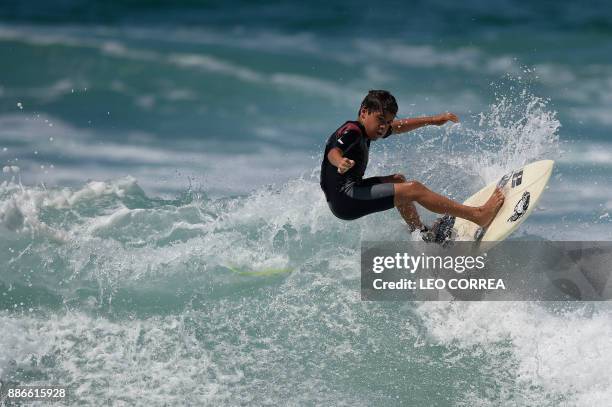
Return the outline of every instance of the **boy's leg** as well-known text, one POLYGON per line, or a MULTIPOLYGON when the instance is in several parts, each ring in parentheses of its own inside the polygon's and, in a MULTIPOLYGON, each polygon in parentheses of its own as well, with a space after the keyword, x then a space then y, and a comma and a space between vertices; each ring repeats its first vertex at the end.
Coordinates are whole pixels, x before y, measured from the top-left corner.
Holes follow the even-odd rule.
POLYGON ((412 202, 408 202, 399 206, 396 206, 400 214, 409 227, 411 232, 415 230, 419 230, 423 228, 423 225, 421 221, 416 208, 412 202))
MULTIPOLYGON (((411 232, 415 230, 419 230, 423 228, 423 225, 418 214, 416 207, 412 201, 405 201, 398 205, 397 202, 395 205, 398 211, 411 230, 411 232)), ((403 174, 394 174, 392 175, 379 177, 382 182, 387 183, 395 183, 395 184, 408 182, 403 174)))
POLYGON ((395 205, 402 214, 401 208, 409 208, 407 212, 411 212, 410 204, 417 202, 430 211, 441 214, 447 214, 466 219, 484 227, 489 225, 503 204, 504 199, 503 194, 499 188, 496 189, 489 199, 483 206, 477 207, 466 206, 433 192, 417 181, 395 183, 394 188, 395 195, 394 200, 395 205))

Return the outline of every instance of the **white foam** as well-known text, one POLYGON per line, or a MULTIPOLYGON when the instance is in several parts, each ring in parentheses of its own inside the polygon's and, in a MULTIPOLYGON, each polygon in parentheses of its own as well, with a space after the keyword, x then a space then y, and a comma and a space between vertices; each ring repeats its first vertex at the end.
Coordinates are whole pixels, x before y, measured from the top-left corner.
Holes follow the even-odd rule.
POLYGON ((516 380, 527 388, 533 385, 543 387, 545 394, 533 394, 532 403, 545 400, 547 394, 567 396, 572 405, 587 406, 598 405, 612 398, 612 378, 607 373, 612 362, 612 342, 608 341, 612 333, 612 320, 604 304, 592 315, 582 309, 554 314, 535 304, 502 302, 498 303, 423 303, 419 310, 430 334, 436 342, 466 350, 473 350, 476 346, 499 357, 500 348, 507 340, 517 365, 514 369, 510 360, 507 367, 500 366, 501 369, 508 368, 515 370, 516 380))
POLYGON ((0 311, 0 327, 2 327, 2 335, 0 335, 0 377, 6 377, 7 372, 15 366, 23 366, 30 363, 32 355, 39 354, 45 354, 49 352, 49 342, 45 337, 41 337, 37 332, 31 332, 32 328, 31 321, 27 318, 18 318, 12 317, 5 311, 0 311))
POLYGON ((489 111, 481 113, 477 129, 463 129, 476 140, 476 151, 467 155, 461 154, 451 159, 461 165, 470 167, 475 175, 481 176, 486 183, 493 182, 508 171, 539 159, 555 159, 559 154, 559 137, 557 132, 561 125, 556 116, 556 112, 548 110, 546 101, 523 91, 518 98, 501 97, 493 104, 489 106, 489 111))
POLYGON ((192 28, 181 27, 172 29, 131 26, 118 27, 95 25, 64 25, 59 29, 53 26, 20 24, 0 25, 0 39, 26 41, 33 45, 58 45, 75 46, 81 44, 87 44, 89 40, 103 43, 108 52, 127 56, 126 49, 116 38, 123 38, 130 41, 153 40, 157 42, 165 42, 187 44, 216 45, 246 49, 263 50, 269 52, 293 52, 308 53, 333 58, 336 53, 328 52, 318 44, 318 39, 311 33, 298 33, 292 34, 269 30, 246 31, 238 30, 229 30, 217 31, 204 27, 192 28))
MULTIPOLYGON (((72 47, 82 47, 96 49, 103 54, 118 57, 150 62, 167 63, 183 68, 198 70, 230 77, 249 83, 266 84, 282 87, 288 87, 298 91, 308 91, 353 105, 360 96, 354 91, 347 90, 346 86, 339 87, 328 81, 323 79, 281 72, 272 73, 268 75, 245 66, 241 65, 204 53, 163 53, 156 51, 131 47, 115 39, 111 40, 104 40, 88 37, 82 38, 70 36, 69 31, 58 34, 50 27, 43 29, 26 26, 21 27, 15 26, 9 27, 0 25, 0 39, 19 41, 38 46, 60 45, 72 47), (349 101, 345 98, 350 95, 349 101)), ((75 88, 75 84, 66 80, 62 80, 49 88, 34 89, 30 90, 31 96, 36 96, 40 93, 42 97, 53 98, 69 92, 75 88)), ((151 107, 154 101, 141 98, 139 106, 151 107)), ((89 85, 78 84, 83 88, 89 85)), ((74 32, 80 32, 76 27, 74 32)))
POLYGON ((445 51, 426 45, 411 45, 400 43, 395 43, 381 44, 380 41, 358 40, 355 45, 360 51, 376 57, 382 57, 393 62, 408 66, 423 67, 433 67, 440 66, 459 67, 467 69, 474 69, 481 53, 476 49, 472 47, 465 47, 450 51, 445 51))
POLYGON ((599 167, 608 167, 612 165, 612 143, 604 142, 584 142, 580 143, 575 143, 568 147, 564 154, 560 157, 559 162, 565 164, 592 165, 596 165, 599 167))
POLYGON ((12 165, 8 165, 3 167, 3 173, 9 174, 11 173, 16 174, 20 172, 20 168, 18 166, 12 165))
MULTIPOLYGON (((182 316, 160 317, 123 323, 77 314, 53 315, 45 319, 24 315, 17 318, 3 313, 0 317, 0 325, 7 334, 0 337, 0 376, 11 366, 46 370, 43 363, 38 364, 44 356, 60 355, 55 361, 54 371, 62 375, 63 384, 71 389, 74 398, 86 404, 97 404, 102 400, 122 400, 130 404, 136 404, 145 399, 154 404, 213 403, 231 399, 231 387, 244 378, 244 373, 236 367, 224 366, 217 363, 208 351, 198 346, 196 338, 187 329, 182 316)), ((46 383, 34 380, 28 383, 33 385, 46 383)))
MULTIPOLYGON (((207 193, 245 193, 269 183, 283 181, 296 177, 312 166, 313 160, 298 151, 288 151, 273 146, 260 148, 250 153, 224 153, 222 148, 211 148, 212 142, 176 141, 171 149, 150 142, 153 136, 140 132, 126 135, 125 140, 122 144, 107 141, 103 144, 98 142, 100 135, 90 129, 76 128, 55 117, 44 115, 29 117, 18 115, 0 116, 0 124, 5 130, 3 134, 6 140, 15 142, 18 146, 11 150, 12 155, 20 158, 19 163, 21 179, 27 186, 43 182, 49 185, 67 185, 77 186, 90 179, 101 181, 122 178, 130 173, 146 191, 153 193, 165 193, 172 191, 185 190, 193 179, 206 185, 207 193), (44 156, 49 157, 62 157, 76 163, 88 162, 86 166, 54 162, 52 168, 41 170, 39 157, 44 156), (126 162, 130 163, 128 174, 123 166, 126 162), (49 121, 55 123, 54 128, 46 125, 49 121), (37 154, 31 157, 32 150, 36 150, 37 154), (53 143, 48 142, 49 137, 55 139, 53 143), (27 145, 19 145, 27 140, 27 145), (186 174, 180 177, 176 174, 186 174), (108 165, 116 163, 122 165, 108 165)), ((8 165, 5 174, 11 177, 14 165, 8 165)))
POLYGON ((550 86, 567 86, 576 80, 576 76, 574 72, 565 66, 551 63, 544 63, 534 65, 534 71, 539 77, 540 81, 550 86))
POLYGON ((39 220, 39 212, 45 198, 46 194, 35 189, 29 189, 13 183, 2 183, 0 186, 0 193, 4 198, 0 203, 0 225, 7 238, 18 239, 20 234, 28 233, 33 236, 40 235, 48 238, 56 242, 62 242, 66 241, 67 237, 63 231, 52 228, 39 220))
POLYGON ((363 96, 362 92, 354 91, 346 86, 337 86, 335 82, 309 77, 302 75, 279 73, 275 73, 270 76, 269 80, 272 84, 289 87, 301 91, 326 96, 331 99, 342 100, 348 105, 352 106, 358 103, 359 99, 363 96))
POLYGON ((354 42, 355 48, 369 59, 384 59, 403 66, 420 68, 439 67, 458 68, 466 71, 482 73, 484 71, 489 74, 519 73, 520 69, 514 58, 510 55, 488 56, 475 47, 462 47, 455 49, 444 49, 427 45, 415 44, 393 41, 374 41, 361 39, 354 42))
POLYGON ((251 69, 233 64, 208 55, 196 54, 172 54, 168 56, 168 61, 182 67, 193 67, 203 69, 209 72, 221 73, 223 74, 230 75, 236 78, 248 82, 257 83, 265 81, 263 75, 251 69))

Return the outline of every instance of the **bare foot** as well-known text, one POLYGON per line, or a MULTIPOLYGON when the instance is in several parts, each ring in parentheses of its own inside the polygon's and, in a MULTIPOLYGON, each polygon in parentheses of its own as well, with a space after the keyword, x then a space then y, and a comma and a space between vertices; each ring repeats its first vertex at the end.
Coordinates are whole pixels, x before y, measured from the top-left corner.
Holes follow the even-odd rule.
POLYGON ((500 188, 496 188, 490 197, 484 205, 478 208, 476 218, 476 223, 483 228, 487 228, 491 223, 502 206, 504 202, 504 194, 500 188))

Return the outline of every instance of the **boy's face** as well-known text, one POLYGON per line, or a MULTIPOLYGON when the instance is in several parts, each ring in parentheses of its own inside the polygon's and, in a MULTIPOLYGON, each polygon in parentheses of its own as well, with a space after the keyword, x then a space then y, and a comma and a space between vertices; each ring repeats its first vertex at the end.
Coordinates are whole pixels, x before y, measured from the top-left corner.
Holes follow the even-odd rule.
POLYGON ((391 113, 382 114, 382 112, 376 111, 369 111, 366 109, 362 109, 359 116, 361 122, 365 128, 368 138, 376 140, 385 135, 395 116, 391 113))

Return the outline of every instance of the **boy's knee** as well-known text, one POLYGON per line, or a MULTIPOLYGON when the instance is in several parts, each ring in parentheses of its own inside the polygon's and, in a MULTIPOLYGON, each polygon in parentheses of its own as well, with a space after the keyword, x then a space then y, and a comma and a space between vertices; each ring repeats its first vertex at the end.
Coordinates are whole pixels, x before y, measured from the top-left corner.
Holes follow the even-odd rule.
POLYGON ((419 191, 419 192, 425 189, 424 185, 421 183, 415 180, 409 180, 411 181, 407 181, 403 184, 405 185, 405 189, 416 192, 419 191))
POLYGON ((397 191, 400 197, 405 199, 414 200, 424 191, 425 187, 420 182, 413 180, 409 180, 411 181, 406 181, 397 186, 397 191))

